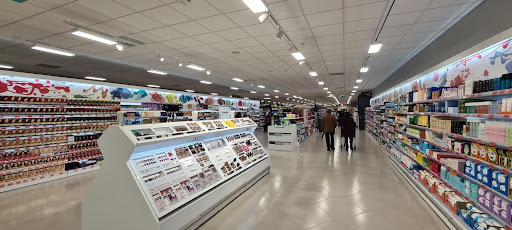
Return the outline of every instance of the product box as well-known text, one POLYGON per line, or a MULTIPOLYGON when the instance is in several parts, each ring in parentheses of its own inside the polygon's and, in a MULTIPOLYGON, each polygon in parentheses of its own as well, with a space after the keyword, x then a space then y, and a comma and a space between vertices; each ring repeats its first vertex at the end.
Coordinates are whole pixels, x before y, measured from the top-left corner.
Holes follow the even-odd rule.
POLYGON ((487 154, 488 162, 492 164, 499 165, 499 157, 497 151, 495 147, 489 147, 491 146, 487 147, 487 154))
POLYGON ((509 159, 506 153, 506 150, 499 148, 498 147, 497 152, 499 160, 499 166, 503 167, 504 168, 508 168, 507 166, 509 163, 509 159))
POLYGON ((477 143, 473 143, 475 142, 471 143, 471 156, 475 158, 479 158, 479 151, 480 145, 477 143))
POLYGON ((479 159, 483 160, 484 161, 488 161, 487 150, 487 146, 483 145, 479 145, 479 159))

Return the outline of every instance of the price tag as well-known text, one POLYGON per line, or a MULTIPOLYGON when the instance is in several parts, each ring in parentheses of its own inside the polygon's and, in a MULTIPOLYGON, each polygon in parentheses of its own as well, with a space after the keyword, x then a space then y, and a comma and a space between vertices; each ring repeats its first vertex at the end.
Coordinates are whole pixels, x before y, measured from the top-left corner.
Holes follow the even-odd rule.
POLYGON ((508 170, 506 169, 502 169, 501 172, 505 174, 508 174, 508 170))
POLYGON ((494 169, 495 165, 491 164, 489 166, 490 169, 494 169))

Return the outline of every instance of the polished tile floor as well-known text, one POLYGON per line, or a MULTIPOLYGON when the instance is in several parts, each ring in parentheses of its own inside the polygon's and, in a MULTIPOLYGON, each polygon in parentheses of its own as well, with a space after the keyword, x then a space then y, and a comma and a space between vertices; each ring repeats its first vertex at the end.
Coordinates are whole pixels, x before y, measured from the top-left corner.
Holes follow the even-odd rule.
MULTIPOLYGON (((218 229, 230 230, 235 229, 245 230, 252 229, 299 229, 316 230, 341 229, 345 230, 368 229, 416 229, 421 230, 448 229, 435 214, 410 187, 389 163, 385 155, 366 133, 360 131, 356 140, 357 150, 348 152, 338 148, 334 151, 327 152, 320 133, 294 152, 269 151, 271 156, 271 173, 265 177, 200 227, 201 230, 218 229)), ((0 230, 79 230, 81 223, 81 201, 97 173, 93 172, 48 183, 0 194, 0 230)), ((260 131, 256 132, 262 143, 266 143, 266 134, 260 131)), ((340 137, 336 135, 336 147, 340 146, 340 137)))

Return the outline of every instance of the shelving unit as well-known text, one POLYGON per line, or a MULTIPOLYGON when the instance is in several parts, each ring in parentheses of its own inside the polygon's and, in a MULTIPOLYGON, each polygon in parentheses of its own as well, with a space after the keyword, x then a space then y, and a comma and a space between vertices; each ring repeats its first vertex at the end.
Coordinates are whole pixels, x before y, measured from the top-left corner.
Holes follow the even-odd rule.
MULTIPOLYGON (((506 143, 498 136, 506 134, 493 133, 494 128, 486 129, 482 127, 498 124, 504 126, 511 121, 509 113, 501 113, 501 107, 498 113, 483 113, 465 112, 474 110, 466 100, 468 98, 491 102, 480 104, 491 105, 497 105, 505 98, 510 97, 511 90, 501 90, 492 92, 481 93, 464 96, 433 99, 413 102, 376 105, 367 110, 367 122, 366 129, 384 146, 398 152, 420 168, 412 170, 403 170, 404 163, 394 154, 390 154, 394 165, 403 175, 411 180, 418 180, 418 172, 426 171, 438 180, 461 199, 456 203, 472 205, 488 216, 494 224, 509 230, 512 222, 512 171, 511 156, 512 145, 506 143), (478 136, 469 136, 470 121, 478 120, 479 127, 478 136), (450 107, 450 112, 429 112, 432 111, 446 111, 450 107)), ((458 230, 462 228, 456 223, 466 221, 463 229, 469 229, 468 220, 463 220, 462 213, 451 213, 441 212, 442 217, 455 221, 450 221, 458 230)), ((415 189, 420 190, 426 185, 411 183, 415 189)), ((430 196, 429 202, 435 203, 436 196, 430 196)), ((484 107, 479 111, 487 111, 488 107, 484 107)), ((430 192, 424 193, 425 197, 429 197, 430 192)))
POLYGON ((269 143, 268 148, 270 149, 277 150, 292 151, 296 148, 300 147, 308 141, 313 136, 318 133, 313 117, 310 114, 309 110, 304 109, 301 114, 297 114, 293 116, 282 118, 281 119, 285 125, 273 126, 269 126, 268 135, 268 139, 269 143))
POLYGON ((82 205, 82 230, 119 228, 128 229, 194 229, 204 222, 269 172, 269 158, 267 152, 253 134, 257 125, 249 118, 241 119, 217 120, 223 124, 216 129, 211 126, 212 121, 198 121, 130 126, 111 126, 99 140, 99 145, 106 156, 105 165, 100 170, 98 176, 94 181, 82 205), (190 127, 199 127, 193 133, 190 127))

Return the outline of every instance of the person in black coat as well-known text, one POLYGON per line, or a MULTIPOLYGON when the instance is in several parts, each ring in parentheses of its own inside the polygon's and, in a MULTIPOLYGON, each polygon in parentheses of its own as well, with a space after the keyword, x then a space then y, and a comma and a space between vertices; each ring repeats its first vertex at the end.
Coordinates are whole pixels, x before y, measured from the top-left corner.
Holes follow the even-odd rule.
POLYGON ((272 117, 272 113, 268 112, 267 113, 265 117, 264 132, 267 132, 268 130, 268 126, 271 125, 272 117))
POLYGON ((342 131, 343 135, 345 138, 345 148, 348 152, 349 145, 348 144, 349 138, 350 140, 350 149, 353 150, 353 139, 355 136, 355 129, 356 125, 355 122, 348 112, 347 111, 342 119, 342 131))

